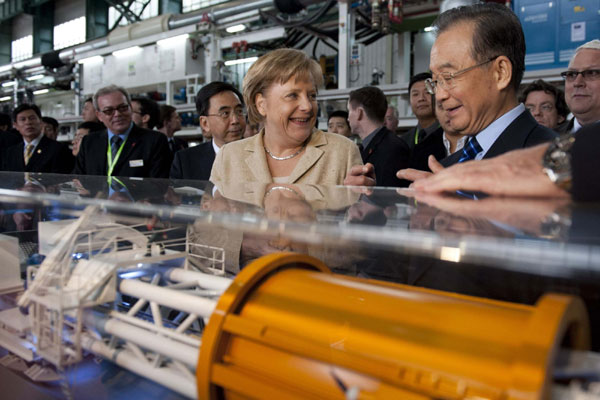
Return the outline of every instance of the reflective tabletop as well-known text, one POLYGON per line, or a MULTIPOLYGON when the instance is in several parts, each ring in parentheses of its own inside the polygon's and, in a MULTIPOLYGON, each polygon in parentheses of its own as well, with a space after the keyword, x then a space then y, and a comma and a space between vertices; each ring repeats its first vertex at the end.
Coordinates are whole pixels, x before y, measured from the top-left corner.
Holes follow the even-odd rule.
POLYGON ((24 263, 34 263, 43 244, 39 243, 38 223, 74 219, 87 207, 96 207, 98 213, 114 215, 118 218, 152 229, 168 227, 172 236, 187 234, 196 243, 223 250, 225 271, 233 276, 249 262, 259 256, 279 251, 291 251, 309 254, 323 260, 334 272, 532 305, 544 293, 552 292, 576 294, 584 299, 591 317, 593 348, 599 349, 600 314, 600 204, 577 204, 564 199, 497 198, 465 193, 441 196, 424 195, 408 189, 375 188, 371 189, 312 185, 258 184, 247 183, 216 186, 209 182, 126 178, 117 178, 107 181, 106 177, 11 173, 0 173, 0 230, 6 235, 18 237, 24 263))

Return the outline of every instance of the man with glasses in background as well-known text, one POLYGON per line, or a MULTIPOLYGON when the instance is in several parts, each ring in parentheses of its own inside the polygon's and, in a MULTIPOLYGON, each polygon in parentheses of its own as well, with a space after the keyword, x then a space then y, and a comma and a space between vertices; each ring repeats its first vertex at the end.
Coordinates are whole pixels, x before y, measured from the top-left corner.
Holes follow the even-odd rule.
POLYGON ((242 96, 236 88, 227 83, 217 81, 210 83, 199 90, 196 97, 196 109, 199 116, 199 123, 203 133, 208 133, 213 139, 194 147, 178 151, 175 155, 169 176, 173 179, 183 179, 206 180, 210 178, 212 168, 216 155, 223 145, 241 139, 245 130, 246 122, 245 117, 246 113, 242 96))
POLYGON ((146 129, 154 130, 158 126, 160 115, 160 109, 158 105, 154 100, 141 96, 131 97, 132 121, 139 127, 146 129))
POLYGON ((583 126, 593 123, 600 120, 600 40, 595 39, 577 48, 575 54, 569 63, 568 70, 560 74, 565 81, 565 88, 566 102, 574 117, 565 127, 562 133, 575 133, 583 126))
POLYGON ((539 124, 558 132, 560 129, 560 125, 564 123, 569 113, 565 100, 563 91, 549 83, 539 79, 526 86, 518 100, 525 105, 531 114, 539 124))
POLYGON ((93 103, 98 119, 108 128, 102 131, 91 133, 83 138, 73 174, 90 175, 105 175, 109 176, 167 178, 169 173, 169 166, 171 157, 166 137, 159 133, 136 126, 132 121, 132 111, 130 98, 125 88, 112 85, 97 90, 93 98, 93 103))
MULTIPOLYGON (((433 78, 426 81, 426 85, 446 114, 450 128, 455 132, 470 137, 463 149, 445 158, 439 163, 430 159, 430 167, 433 172, 454 164, 476 159, 491 158, 512 150, 536 145, 553 139, 557 136, 553 131, 538 124, 517 98, 517 93, 524 71, 525 46, 524 35, 519 20, 513 12, 502 4, 486 3, 452 9, 440 15, 434 24, 437 36, 431 51, 430 66, 433 78)), ((427 172, 408 170, 399 171, 398 177, 413 180, 428 176, 427 172)))

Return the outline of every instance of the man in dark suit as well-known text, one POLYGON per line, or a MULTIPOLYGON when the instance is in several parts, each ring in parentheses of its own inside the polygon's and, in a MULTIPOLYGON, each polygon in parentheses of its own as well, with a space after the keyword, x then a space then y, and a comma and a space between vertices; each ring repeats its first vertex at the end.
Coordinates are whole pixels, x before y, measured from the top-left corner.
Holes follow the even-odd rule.
POLYGON ((235 87, 227 83, 217 81, 209 84, 200 89, 196 97, 196 107, 202 132, 212 135, 212 140, 191 148, 176 152, 170 174, 171 179, 182 179, 209 180, 213 163, 216 155, 221 147, 227 143, 241 139, 246 126, 243 97, 235 87))
POLYGON ((74 159, 67 146, 46 137, 42 132, 43 123, 40 110, 36 105, 28 104, 22 104, 13 110, 13 122, 15 129, 23 136, 21 141, 4 149, 2 160, 2 170, 8 171, 27 172, 64 173, 70 173, 73 167, 74 159))
MULTIPOLYGON (((463 149, 443 159, 440 163, 445 167, 461 162, 491 158, 512 150, 532 146, 549 141, 557 136, 555 132, 538 124, 517 98, 517 92, 524 72, 525 40, 519 20, 510 9, 495 3, 487 3, 452 9, 441 14, 435 22, 437 36, 431 51, 430 66, 434 79, 427 79, 426 85, 446 114, 450 128, 456 132, 470 137, 463 149)), ((398 177, 414 180, 424 177, 429 172, 406 170, 398 173, 398 177)))
POLYGON ((428 72, 423 72, 410 77, 408 89, 410 105, 413 113, 417 119, 418 124, 400 137, 407 143, 411 151, 430 134, 439 129, 439 125, 436 120, 433 97, 427 90, 425 83, 426 79, 429 79, 433 76, 428 72))
POLYGON ((182 127, 181 123, 181 119, 175 107, 168 105, 160 105, 159 118, 157 127, 159 132, 163 133, 167 137, 169 148, 173 154, 180 150, 188 148, 187 142, 174 136, 175 132, 179 131, 182 127))
POLYGON ((97 116, 107 129, 103 131, 88 134, 82 140, 73 173, 85 175, 100 175, 134 177, 167 178, 171 156, 165 136, 157 132, 144 129, 136 126, 132 121, 132 115, 130 98, 126 90, 113 84, 97 91, 93 101, 97 116))
POLYGON ((348 120, 353 134, 359 135, 362 140, 362 146, 361 155, 364 163, 371 163, 374 167, 376 178, 376 186, 382 186, 399 187, 406 186, 407 182, 399 179, 395 176, 396 170, 408 167, 409 149, 405 142, 384 126, 384 119, 387 109, 387 101, 383 92, 375 87, 364 87, 350 92, 348 104, 349 115, 348 120))
POLYGON ((452 192, 457 190, 481 192, 502 196, 558 198, 570 195, 577 201, 600 201, 600 159, 597 155, 597 150, 600 145, 600 122, 585 125, 576 135, 565 135, 550 145, 542 144, 531 148, 515 150, 491 159, 455 165, 449 168, 436 168, 435 173, 422 179, 417 179, 414 184, 415 190, 427 192, 452 192))

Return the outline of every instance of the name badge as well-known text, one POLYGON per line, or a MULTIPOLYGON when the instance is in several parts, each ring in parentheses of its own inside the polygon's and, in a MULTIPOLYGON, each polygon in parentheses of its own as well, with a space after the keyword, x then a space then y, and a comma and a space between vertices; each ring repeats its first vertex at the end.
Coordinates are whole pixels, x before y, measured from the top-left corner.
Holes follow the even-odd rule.
POLYGON ((138 159, 140 160, 130 160, 129 163, 130 167, 142 167, 144 164, 143 159, 138 159))

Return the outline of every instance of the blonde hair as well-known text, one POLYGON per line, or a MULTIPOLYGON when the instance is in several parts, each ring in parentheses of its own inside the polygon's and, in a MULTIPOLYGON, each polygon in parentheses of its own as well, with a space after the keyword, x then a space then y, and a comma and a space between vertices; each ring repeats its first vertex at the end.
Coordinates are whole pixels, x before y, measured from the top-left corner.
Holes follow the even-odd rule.
POLYGON ((323 74, 320 65, 303 52, 295 49, 282 48, 270 52, 260 57, 249 69, 243 81, 243 93, 244 101, 248 110, 248 118, 251 123, 260 123, 265 119, 258 111, 255 101, 257 94, 265 94, 266 90, 274 83, 283 84, 287 82, 292 78, 301 79, 311 79, 317 88, 323 85, 323 74))

